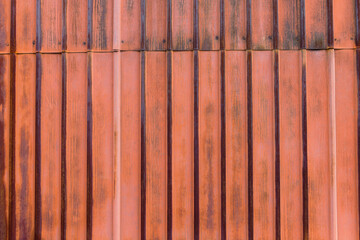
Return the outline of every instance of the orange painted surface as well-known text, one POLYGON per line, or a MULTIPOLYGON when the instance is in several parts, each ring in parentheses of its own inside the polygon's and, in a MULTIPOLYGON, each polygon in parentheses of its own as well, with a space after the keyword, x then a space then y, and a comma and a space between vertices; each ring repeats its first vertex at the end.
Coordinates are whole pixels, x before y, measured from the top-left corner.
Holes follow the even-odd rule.
POLYGON ((288 0, 278 0, 278 9, 277 13, 278 19, 278 49, 299 49, 300 47, 301 36, 300 33, 300 10, 301 12, 300 4, 300 0, 286 1, 288 0))
POLYGON ((199 28, 198 32, 199 38, 199 50, 220 50, 220 0, 198 0, 198 20, 199 28))
POLYGON ((252 49, 267 50, 273 48, 273 37, 274 39, 273 32, 273 0, 252 0, 251 3, 251 43, 252 49))
POLYGON ((254 239, 275 239, 275 144, 274 121, 274 76, 273 72, 274 66, 274 54, 270 51, 264 52, 253 52, 252 61, 252 94, 253 116, 253 193, 254 239))
POLYGON ((121 61, 120 72, 120 84, 119 88, 120 94, 120 178, 120 229, 120 239, 140 239, 141 227, 141 101, 141 73, 140 52, 124 52, 120 54, 121 61))
POLYGON ((302 116, 301 107, 302 54, 298 51, 279 51, 279 123, 280 133, 279 137, 280 141, 280 201, 281 239, 303 239, 303 219, 302 188, 302 131, 301 120, 302 116))
POLYGON ((305 9, 304 7, 305 15, 305 40, 307 49, 326 49, 328 46, 328 25, 327 16, 328 18, 327 11, 327 0, 305 0, 305 9))
POLYGON ((194 57, 192 52, 173 52, 172 56, 172 137, 172 207, 173 239, 193 239, 194 229, 194 166, 194 146, 193 142, 194 136, 194 115, 193 111, 194 107, 194 100, 193 61, 194 57))
POLYGON ((16 239, 34 239, 35 233, 35 129, 36 113, 35 109, 36 101, 36 55, 20 55, 16 56, 15 85, 15 132, 14 151, 15 195, 14 203, 15 211, 15 219, 12 232, 16 239))
POLYGON ((172 0, 172 21, 171 25, 172 29, 172 49, 177 50, 193 50, 193 20, 194 22, 193 15, 193 0, 186 0, 188 1, 180 0, 172 0))
POLYGON ((355 14, 355 0, 343 0, 341 1, 337 0, 333 2, 333 10, 334 26, 333 24, 334 32, 334 48, 355 48, 355 38, 356 34, 355 25, 356 18, 354 18, 355 14))
POLYGON ((113 166, 113 78, 113 55, 109 53, 90 53, 91 75, 92 114, 92 124, 91 128, 92 140, 91 158, 92 184, 92 239, 101 239, 103 240, 112 239, 113 233, 113 194, 114 189, 113 166))
POLYGON ((67 239, 86 239, 86 212, 87 190, 85 187, 87 183, 87 53, 75 54, 71 53, 65 55, 66 79, 65 78, 66 92, 66 143, 66 190, 66 220, 65 231, 67 239))
POLYGON ((145 216, 146 226, 146 239, 166 239, 167 233, 167 131, 166 127, 167 121, 167 82, 166 75, 167 71, 166 66, 166 52, 145 52, 145 103, 146 111, 145 115, 146 121, 146 141, 145 145, 146 149, 146 212, 145 216))
MULTIPOLYGON (((120 42, 120 50, 139 50, 141 47, 141 11, 140 0, 121 0, 120 7, 120 16, 115 15, 114 13, 114 17, 120 18, 120 22, 116 22, 120 29, 116 31, 120 31, 118 38, 120 42)), ((114 49, 117 49, 118 43, 114 43, 115 45, 114 49)), ((115 34, 116 30, 114 33, 115 34)))
POLYGON ((246 11, 246 0, 224 0, 224 10, 225 32, 225 49, 230 50, 240 50, 246 49, 246 34, 247 36, 246 29, 247 20, 246 11))
POLYGON ((229 52, 225 52, 225 93, 226 97, 225 101, 226 125, 226 211, 227 235, 228 239, 247 239, 248 219, 248 170, 247 119, 247 63, 246 52, 229 52))
POLYGON ((10 38, 11 32, 11 1, 5 0, 1 0, 0 3, 0 25, 1 23, 0 32, 0 53, 8 53, 10 52, 10 48, 11 36, 10 38))
POLYGON ((16 12, 16 16, 14 17, 16 22, 16 26, 14 30, 15 32, 15 39, 10 40, 16 47, 15 51, 18 53, 34 53, 36 50, 36 15, 37 9, 36 4, 36 0, 17 0, 15 6, 16 12))
POLYGON ((359 235, 359 208, 358 204, 359 200, 358 195, 358 167, 357 156, 358 152, 357 143, 357 109, 358 105, 357 100, 357 91, 356 62, 355 51, 351 50, 344 50, 340 51, 335 51, 335 63, 336 83, 335 87, 336 107, 336 155, 337 159, 336 172, 337 196, 338 226, 339 240, 352 239, 358 239, 359 235))
POLYGON ((214 52, 199 52, 199 138, 199 219, 199 227, 200 239, 220 239, 221 207, 221 188, 220 143, 220 52, 212 51, 214 52))
POLYGON ((163 50, 167 49, 167 0, 145 0, 146 10, 145 16, 146 20, 145 35, 145 50, 163 50))
POLYGON ((91 48, 92 50, 101 51, 109 51, 113 50, 113 0, 92 0, 92 6, 91 39, 92 39, 91 48))

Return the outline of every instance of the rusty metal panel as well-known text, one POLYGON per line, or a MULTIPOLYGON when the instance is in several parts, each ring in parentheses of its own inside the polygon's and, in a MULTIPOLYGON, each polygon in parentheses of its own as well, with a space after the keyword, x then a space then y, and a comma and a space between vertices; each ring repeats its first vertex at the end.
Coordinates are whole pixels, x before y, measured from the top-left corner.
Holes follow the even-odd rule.
POLYGON ((225 22, 224 26, 225 36, 224 35, 225 41, 225 50, 242 50, 246 49, 247 25, 246 0, 224 0, 224 22, 225 22))
POLYGON ((89 7, 90 11, 88 14, 92 17, 88 20, 88 24, 90 24, 91 30, 91 36, 90 49, 97 51, 113 51, 113 0, 92 0, 89 7))
POLYGON ((145 50, 166 50, 167 48, 167 0, 145 0, 146 7, 145 18, 146 16, 145 29, 145 36, 146 34, 145 43, 145 50))
POLYGON ((328 47, 329 33, 328 24, 328 7, 327 0, 304 0, 305 2, 304 4, 305 6, 303 11, 305 12, 305 32, 306 44, 305 49, 327 49, 328 47))
POLYGON ((1 0, 0 3, 0 25, 1 23, 0 32, 0 53, 8 53, 10 52, 11 34, 11 1, 5 0, 1 0))
POLYGON ((220 50, 220 0, 198 0, 198 26, 199 48, 201 50, 220 50))
POLYGON ((251 49, 264 50, 270 50, 274 48, 273 44, 273 40, 274 36, 273 35, 273 11, 274 7, 273 4, 273 0, 252 0, 251 3, 251 49))
POLYGON ((301 9, 300 5, 301 1, 299 0, 290 1, 284 0, 277 0, 278 4, 276 13, 278 18, 278 49, 299 49, 301 42, 301 33, 300 29, 301 23, 301 9))
POLYGON ((143 48, 141 41, 142 28, 141 25, 141 0, 121 0, 120 7, 120 12, 114 13, 114 19, 118 19, 120 13, 120 22, 115 22, 118 26, 114 32, 119 31, 118 42, 114 42, 114 49, 118 49, 117 46, 119 46, 121 50, 139 50, 143 48), (118 44, 119 40, 121 45, 118 44))
POLYGON ((334 6, 333 11, 333 15, 334 21, 333 19, 334 42, 334 48, 353 48, 357 45, 355 43, 356 29, 356 22, 356 17, 355 0, 343 0, 341 1, 337 0, 333 1, 334 6))
POLYGON ((11 3, 16 5, 11 7, 15 9, 10 11, 17 14, 14 16, 12 16, 12 20, 11 27, 15 29, 12 30, 15 32, 11 38, 12 52, 23 53, 33 53, 36 51, 37 41, 36 33, 37 21, 37 11, 39 8, 36 0, 18 0, 11 3))
POLYGON ((171 31, 172 49, 177 50, 193 50, 193 30, 194 22, 193 15, 194 17, 193 2, 195 0, 190 0, 186 1, 182 0, 171 0, 171 31))

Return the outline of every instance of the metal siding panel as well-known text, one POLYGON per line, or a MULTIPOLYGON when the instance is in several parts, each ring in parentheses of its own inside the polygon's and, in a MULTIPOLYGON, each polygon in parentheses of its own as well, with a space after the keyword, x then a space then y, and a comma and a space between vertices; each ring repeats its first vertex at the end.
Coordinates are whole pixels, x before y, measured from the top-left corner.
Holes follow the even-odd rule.
POLYGON ((333 23, 334 35, 334 48, 352 48, 356 47, 355 42, 356 29, 355 22, 356 17, 355 10, 355 0, 333 0, 334 7, 333 10, 333 15, 334 19, 333 23))
POLYGON ((273 37, 274 39, 273 32, 273 0, 252 0, 251 3, 251 43, 252 49, 261 50, 270 50, 274 48, 273 43, 273 37))
POLYGON ((87 50, 88 38, 88 0, 65 0, 66 4, 63 7, 65 12, 63 18, 65 18, 65 26, 66 32, 62 33, 66 35, 64 40, 65 40, 63 48, 68 52, 84 52, 87 50))
POLYGON ((193 48, 193 10, 193 0, 183 1, 185 0, 172 0, 172 17, 171 15, 172 21, 171 33, 172 35, 172 49, 177 50, 192 50, 193 48))
POLYGON ((167 0, 145 0, 146 10, 145 16, 146 20, 146 25, 145 29, 146 33, 145 48, 147 50, 167 50, 167 0))
POLYGON ((301 36, 300 35, 300 15, 301 9, 300 4, 300 0, 289 1, 287 0, 278 0, 278 41, 279 49, 299 49, 300 47, 301 36))
POLYGON ((198 0, 198 4, 199 8, 198 11, 198 21, 199 49, 202 50, 220 50, 220 0, 198 0))
POLYGON ((15 32, 16 39, 12 39, 11 41, 15 41, 14 44, 16 44, 16 53, 34 53, 36 50, 36 32, 37 20, 36 16, 37 10, 37 5, 36 0, 16 0, 16 7, 15 5, 16 11, 16 25, 14 25, 16 33, 15 32))
POLYGON ((11 1, 7 0, 1 0, 0 3, 0 25, 1 23, 0 32, 0 53, 9 53, 10 51, 10 45, 11 37, 10 39, 11 33, 11 1))
POLYGON ((121 0, 120 19, 120 43, 120 50, 137 50, 141 49, 141 30, 142 32, 141 25, 141 0, 125 0, 127 1, 121 0))
POLYGON ((328 24, 327 17, 328 19, 327 10, 327 0, 305 0, 305 38, 306 46, 305 44, 306 49, 327 49, 328 45, 328 24))

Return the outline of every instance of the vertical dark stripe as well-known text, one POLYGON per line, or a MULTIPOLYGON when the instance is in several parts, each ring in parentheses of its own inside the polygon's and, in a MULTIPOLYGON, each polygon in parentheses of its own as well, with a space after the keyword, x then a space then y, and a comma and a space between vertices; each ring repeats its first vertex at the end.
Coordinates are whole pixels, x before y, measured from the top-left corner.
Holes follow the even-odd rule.
POLYGON ((355 0, 355 10, 356 14, 355 17, 356 33, 356 46, 359 47, 360 45, 360 0, 355 0))
POLYGON ((303 58, 302 63, 302 133, 303 167, 302 171, 303 191, 303 238, 306 240, 308 239, 308 232, 309 228, 308 221, 308 184, 307 155, 307 115, 306 92, 306 53, 307 52, 303 51, 302 58, 303 58))
POLYGON ((147 0, 140 0, 141 8, 141 50, 145 50, 146 27, 146 6, 145 1, 147 0))
POLYGON ((252 122, 253 124, 252 117, 252 52, 247 50, 247 102, 248 128, 248 184, 248 232, 249 240, 253 240, 253 147, 252 122))
POLYGON ((67 76, 66 59, 66 55, 62 53, 62 107, 62 111, 61 116, 62 114, 61 125, 61 197, 61 239, 64 240, 66 239, 66 202, 67 198, 66 185, 66 134, 67 102, 67 76))
POLYGON ((327 0, 327 16, 328 34, 328 48, 333 48, 334 46, 334 42, 333 25, 333 0, 327 0))
POLYGON ((306 42, 305 41, 305 0, 300 0, 300 49, 305 49, 306 42))
POLYGON ((196 49, 194 52, 194 240, 199 240, 199 140, 198 115, 199 105, 198 100, 199 70, 199 65, 198 52, 196 49))
POLYGON ((222 51, 221 54, 221 238, 222 240, 226 240, 226 113, 225 106, 226 108, 225 91, 225 51, 222 51))
POLYGON ((92 112, 92 56, 90 52, 88 55, 88 85, 87 108, 87 220, 86 218, 87 224, 87 240, 92 240, 92 215, 93 195, 93 181, 92 183, 93 176, 92 172, 93 168, 92 161, 92 129, 93 125, 92 112))
POLYGON ((279 122, 279 58, 278 51, 275 51, 274 74, 274 89, 275 111, 275 178, 276 200, 276 239, 279 240, 281 239, 281 232, 280 209, 280 159, 280 155, 279 122))
POLYGON ((16 0, 11 0, 11 20, 10 37, 10 51, 11 53, 15 53, 16 49, 16 0))
MULTIPOLYGON (((358 199, 359 223, 359 230, 360 228, 360 151, 359 153, 360 147, 360 51, 358 48, 356 51, 356 56, 357 76, 357 93, 358 97, 357 106, 357 141, 358 153, 357 151, 358 157, 358 199)), ((360 230, 359 232, 359 240, 360 238, 360 230)))
POLYGON ((194 23, 193 30, 193 48, 194 50, 198 50, 199 48, 199 40, 198 36, 199 32, 198 13, 198 0, 193 0, 193 25, 194 23))
POLYGON ((67 6, 68 8, 67 3, 68 0, 62 0, 63 2, 63 7, 62 24, 62 50, 65 51, 67 50, 67 6))
POLYGON ((167 226, 168 240, 172 240, 172 52, 168 52, 167 55, 167 139, 168 137, 167 142, 168 171, 168 183, 167 187, 168 195, 167 202, 168 206, 167 213, 167 226))
POLYGON ((145 87, 145 52, 142 51, 141 54, 141 239, 144 240, 146 239, 146 110, 145 87))
POLYGON ((42 70, 42 63, 41 54, 37 53, 36 56, 36 120, 35 143, 35 239, 41 239, 42 220, 41 211, 42 206, 41 205, 41 92, 42 70))
POLYGON ((220 0, 220 48, 221 50, 225 50, 225 17, 224 4, 224 0, 220 0))
POLYGON ((249 50, 251 49, 252 45, 251 37, 252 33, 251 28, 251 0, 247 0, 246 3, 246 35, 246 49, 249 50))
POLYGON ((93 0, 88 0, 88 19, 87 36, 88 34, 87 38, 88 42, 87 46, 88 50, 91 50, 92 48, 92 34, 93 28, 92 30, 93 23, 92 25, 93 17, 93 0))
POLYGON ((15 240, 16 234, 15 224, 16 220, 15 210, 15 127, 16 123, 15 112, 15 99, 16 88, 15 90, 16 83, 15 85, 16 62, 15 55, 11 53, 10 58, 10 117, 9 148, 9 156, 10 160, 9 167, 10 168, 9 177, 10 182, 9 193, 9 240, 15 240))
POLYGON ((167 50, 171 50, 172 48, 172 0, 167 0, 167 50))
POLYGON ((273 0, 273 47, 274 49, 278 49, 278 0, 273 0))
POLYGON ((42 46, 42 42, 41 25, 41 0, 36 0, 36 50, 37 52, 41 51, 42 46))

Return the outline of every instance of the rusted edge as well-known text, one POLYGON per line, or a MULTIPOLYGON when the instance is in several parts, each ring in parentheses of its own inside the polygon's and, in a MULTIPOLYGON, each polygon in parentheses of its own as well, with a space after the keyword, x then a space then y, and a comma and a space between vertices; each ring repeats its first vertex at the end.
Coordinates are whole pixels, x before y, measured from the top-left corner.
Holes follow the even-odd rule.
MULTIPOLYGON (((357 92, 358 96, 357 107, 357 139, 358 153, 357 151, 358 157, 358 199, 359 207, 358 205, 359 217, 359 230, 360 228, 360 183, 360 152, 359 154, 360 146, 360 50, 356 50, 356 55, 357 75, 357 92)), ((359 239, 360 237, 360 230, 359 232, 359 239)))
POLYGON ((61 196, 62 194, 61 201, 61 239, 64 240, 66 239, 66 201, 67 197, 66 193, 66 121, 67 113, 66 115, 67 105, 66 107, 67 101, 67 76, 66 59, 66 55, 62 53, 62 110, 61 117, 62 115, 61 124, 61 196))
MULTIPOLYGON (((10 51, 11 53, 15 53, 16 51, 16 0, 11 0, 11 21, 10 38, 10 51)), ((15 70, 15 69, 16 68, 12 69, 15 70)))
POLYGON ((248 232, 249 240, 253 240, 253 140, 252 129, 253 125, 252 112, 252 52, 247 50, 247 105, 248 123, 248 127, 247 131, 248 135, 248 205, 248 232))
POLYGON ((306 45, 305 38, 305 0, 300 0, 300 49, 305 49, 305 43, 306 45))
POLYGON ((327 16, 328 34, 328 48, 334 48, 334 39, 333 22, 333 0, 327 0, 327 16))
POLYGON ((67 19, 66 21, 67 15, 67 0, 63 0, 63 4, 62 21, 62 50, 65 51, 67 50, 67 19))
MULTIPOLYGON (((251 49, 252 45, 251 36, 251 0, 247 0, 246 5, 246 47, 248 50, 251 49)), ((250 55, 251 57, 251 52, 250 55)))
POLYGON ((88 41, 87 46, 88 50, 91 50, 92 46, 92 30, 93 32, 92 26, 93 16, 92 18, 93 10, 93 0, 88 0, 88 19, 87 35, 88 35, 87 38, 88 41))
POLYGON ((42 222, 41 209, 41 151, 41 89, 42 67, 42 63, 41 54, 37 52, 36 57, 36 117, 35 140, 35 239, 41 239, 42 222))
POLYGON ((141 53, 141 239, 144 240, 146 239, 146 113, 145 90, 145 53, 143 50, 141 53))
POLYGON ((226 111, 225 86, 226 88, 225 81, 225 51, 221 51, 221 67, 220 65, 221 71, 221 238, 222 240, 226 240, 226 111))
POLYGON ((307 158, 307 115, 306 92, 306 52, 307 51, 303 50, 302 55, 302 109, 302 140, 303 162, 302 176, 303 190, 303 239, 306 240, 308 239, 309 226, 308 219, 308 185, 307 178, 308 180, 307 158))
POLYGON ((168 52, 167 55, 167 152, 168 162, 167 197, 167 232, 168 240, 172 240, 172 80, 171 82, 172 76, 172 52, 168 52))
POLYGON ((198 50, 199 48, 199 36, 198 38, 199 30, 198 13, 198 0, 193 0, 193 5, 194 9, 193 14, 193 48, 194 50, 198 50))
POLYGON ((273 0, 273 43, 274 49, 278 49, 278 0, 273 0))
MULTIPOLYGON (((199 126, 198 128, 199 122, 199 100, 198 98, 199 94, 198 90, 199 84, 199 63, 198 52, 196 49, 194 52, 194 239, 199 240, 199 126)), ((193 0, 196 1, 198 0, 193 0)))
POLYGON ((10 210, 9 219, 9 239, 11 240, 15 239, 16 235, 16 231, 15 226, 16 228, 15 199, 15 127, 16 123, 15 108, 16 104, 15 103, 15 95, 16 91, 15 86, 16 60, 14 54, 11 54, 10 57, 10 130, 9 141, 10 165, 10 171, 9 176, 10 180, 9 195, 9 212, 10 210))
POLYGON ((277 49, 274 53, 274 59, 275 57, 274 66, 274 90, 275 112, 275 180, 276 202, 276 223, 275 221, 276 229, 276 239, 280 240, 281 238, 281 233, 280 210, 280 150, 279 127, 279 57, 277 49))
POLYGON ((356 16, 355 20, 356 28, 356 46, 359 47, 360 45, 360 0, 355 0, 355 10, 356 16))
POLYGON ((172 16, 172 0, 167 0, 167 50, 171 50, 172 48, 172 16))
POLYGON ((87 224, 87 230, 86 234, 87 240, 92 240, 92 216, 93 194, 93 187, 92 178, 93 180, 92 167, 92 128, 93 124, 92 113, 92 64, 92 58, 91 54, 88 54, 88 76, 87 109, 87 207, 86 205, 87 214, 86 218, 87 224))
POLYGON ((145 50, 145 46, 146 24, 146 6, 145 1, 147 0, 140 0, 141 8, 141 46, 141 50, 145 50))
POLYGON ((42 44, 41 24, 41 0, 36 0, 36 50, 37 52, 41 50, 42 44))
POLYGON ((224 0, 220 0, 220 50, 225 50, 225 15, 224 4, 224 0))

